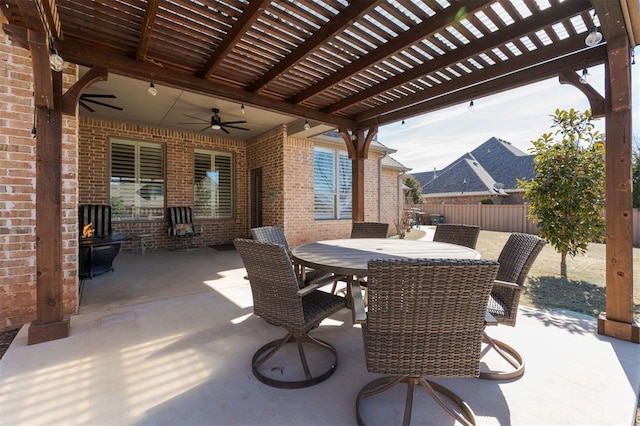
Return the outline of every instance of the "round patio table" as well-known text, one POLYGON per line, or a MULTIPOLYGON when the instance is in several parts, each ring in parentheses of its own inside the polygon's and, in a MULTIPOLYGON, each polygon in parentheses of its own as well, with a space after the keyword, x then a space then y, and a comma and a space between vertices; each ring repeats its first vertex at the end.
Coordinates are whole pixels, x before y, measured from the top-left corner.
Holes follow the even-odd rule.
MULTIPOLYGON (((343 239, 319 241, 301 245, 292 249, 292 257, 298 264, 315 269, 333 273, 337 276, 351 277, 352 283, 347 286, 347 307, 352 308, 354 295, 352 291, 353 280, 357 277, 367 276, 368 262, 373 259, 427 258, 438 259, 480 259, 480 253, 467 247, 447 243, 418 240, 372 238, 363 238, 361 239, 343 239)), ((300 280, 304 282, 304 268, 302 266, 300 280)), ((363 319, 354 317, 354 322, 359 322, 363 319)))
POLYGON ((481 257, 479 252, 463 246, 446 243, 419 240, 365 238, 361 239, 342 239, 321 241, 300 245, 292 250, 292 255, 296 262, 302 265, 340 275, 355 276, 367 276, 368 260, 377 259, 414 258, 442 258, 465 259, 477 259, 481 257))

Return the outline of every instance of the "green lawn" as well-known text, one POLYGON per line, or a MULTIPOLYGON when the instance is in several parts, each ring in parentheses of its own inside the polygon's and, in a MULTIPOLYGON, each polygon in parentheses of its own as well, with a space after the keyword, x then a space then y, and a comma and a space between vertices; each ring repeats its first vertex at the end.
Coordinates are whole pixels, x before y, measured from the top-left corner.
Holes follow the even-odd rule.
MULTIPOLYGON (((536 260, 530 272, 526 291, 521 300, 522 304, 544 309, 557 308, 567 309, 596 317, 601 312, 605 311, 605 269, 606 261, 604 244, 590 244, 586 254, 567 259, 567 279, 563 279, 560 275, 560 254, 556 252, 554 248, 547 244, 536 260)), ((486 231, 481 231, 476 249, 481 253, 483 258, 496 259, 509 236, 509 233, 486 231)), ((640 318, 640 271, 636 268, 640 267, 640 249, 634 248, 633 253, 635 270, 634 279, 634 309, 636 318, 640 318)))

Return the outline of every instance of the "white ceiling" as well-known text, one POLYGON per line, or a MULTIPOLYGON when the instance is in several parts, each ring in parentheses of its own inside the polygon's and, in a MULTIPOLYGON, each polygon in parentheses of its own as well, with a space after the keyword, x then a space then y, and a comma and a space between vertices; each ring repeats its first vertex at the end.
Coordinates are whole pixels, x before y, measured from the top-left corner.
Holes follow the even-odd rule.
MULTIPOLYGON (((154 82, 158 92, 155 97, 148 93, 150 81, 141 81, 110 73, 108 80, 97 82, 85 90, 83 94, 114 94, 116 99, 96 99, 97 101, 124 108, 120 111, 91 103, 87 103, 95 112, 91 112, 79 105, 78 111, 81 116, 112 120, 199 133, 203 130, 206 135, 225 137, 241 140, 249 139, 282 124, 289 125, 290 135, 298 130, 297 136, 308 137, 330 130, 332 128, 311 122, 313 128, 307 131, 303 129, 304 119, 268 111, 245 105, 245 111, 243 115, 239 104, 160 85, 154 82), (248 131, 228 128, 230 135, 221 130, 213 130, 208 127, 212 113, 212 107, 220 110, 219 116, 222 122, 231 121, 246 120, 246 124, 236 124, 237 126, 248 128, 248 131), (189 117, 187 115, 201 119, 202 121, 189 117)), ((81 66, 80 75, 84 74, 88 69, 81 66)))

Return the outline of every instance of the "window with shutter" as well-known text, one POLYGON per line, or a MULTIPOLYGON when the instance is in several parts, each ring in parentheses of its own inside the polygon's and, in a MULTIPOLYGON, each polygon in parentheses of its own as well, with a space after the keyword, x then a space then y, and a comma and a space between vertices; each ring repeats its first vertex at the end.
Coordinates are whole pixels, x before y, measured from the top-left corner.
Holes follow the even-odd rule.
POLYGON ((196 149, 194 153, 194 205, 194 214, 197 219, 216 219, 233 218, 234 214, 233 160, 233 155, 230 153, 196 149))
POLYGON ((315 219, 347 219, 352 217, 352 190, 351 163, 346 152, 320 147, 314 147, 314 215, 315 219))
POLYGON ((112 139, 110 153, 110 199, 112 210, 112 220, 145 220, 162 219, 164 215, 164 150, 161 144, 154 143, 112 139))

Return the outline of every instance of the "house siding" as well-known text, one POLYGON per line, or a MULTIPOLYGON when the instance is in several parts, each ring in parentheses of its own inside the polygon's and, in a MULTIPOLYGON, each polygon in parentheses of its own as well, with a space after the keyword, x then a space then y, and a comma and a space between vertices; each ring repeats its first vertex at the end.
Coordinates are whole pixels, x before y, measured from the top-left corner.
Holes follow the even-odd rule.
MULTIPOLYGON (((233 153, 235 173, 235 216, 230 219, 205 219, 196 221, 203 232, 193 240, 197 245, 227 243, 238 237, 247 235, 248 193, 247 189, 246 156, 245 143, 227 139, 132 124, 87 118, 80 118, 80 174, 79 183, 80 189, 79 204, 110 204, 109 191, 109 146, 111 138, 121 138, 159 143, 165 147, 165 166, 166 206, 193 206, 193 154, 195 149, 207 149, 233 153)), ((127 234, 145 232, 154 235, 144 239, 157 249, 171 248, 176 243, 167 236, 168 223, 166 218, 162 220, 113 221, 113 233, 127 234)), ((122 246, 123 250, 136 249, 139 245, 139 241, 125 241, 122 246)))

